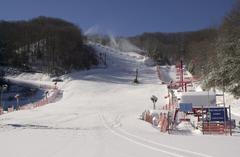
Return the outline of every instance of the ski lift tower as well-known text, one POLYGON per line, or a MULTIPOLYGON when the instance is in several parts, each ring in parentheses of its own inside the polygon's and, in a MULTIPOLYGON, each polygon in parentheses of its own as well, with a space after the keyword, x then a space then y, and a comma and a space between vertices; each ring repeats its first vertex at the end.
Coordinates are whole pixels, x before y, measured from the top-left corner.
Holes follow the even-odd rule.
POLYGON ((180 88, 181 86, 182 91, 185 91, 186 93, 187 89, 187 84, 191 84, 193 82, 185 80, 184 79, 184 73, 183 62, 181 59, 180 64, 176 64, 176 69, 177 75, 181 76, 180 77, 180 80, 175 82, 177 83, 180 88))

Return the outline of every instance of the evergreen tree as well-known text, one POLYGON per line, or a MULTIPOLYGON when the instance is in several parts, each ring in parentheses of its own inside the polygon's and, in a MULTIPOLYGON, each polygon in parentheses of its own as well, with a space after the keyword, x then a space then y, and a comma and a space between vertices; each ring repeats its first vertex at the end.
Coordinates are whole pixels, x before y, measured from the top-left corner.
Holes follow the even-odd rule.
POLYGON ((238 0, 235 5, 233 9, 231 11, 225 18, 223 23, 219 31, 219 34, 216 46, 217 50, 217 52, 216 61, 211 64, 211 70, 208 75, 207 87, 211 87, 216 86, 222 88, 224 88, 238 97, 240 96, 240 41, 240 0, 238 0))

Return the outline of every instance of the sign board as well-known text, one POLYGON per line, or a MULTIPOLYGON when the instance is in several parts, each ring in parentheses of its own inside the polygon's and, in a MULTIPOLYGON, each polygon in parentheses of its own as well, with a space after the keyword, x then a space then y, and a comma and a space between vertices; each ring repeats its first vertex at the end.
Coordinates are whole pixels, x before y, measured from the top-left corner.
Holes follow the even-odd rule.
POLYGON ((225 116, 225 120, 227 121, 228 119, 227 108, 222 107, 220 108, 209 108, 208 110, 209 120, 212 121, 224 121, 224 114, 225 116))
POLYGON ((188 112, 192 112, 192 103, 181 103, 179 104, 180 108, 180 111, 187 113, 188 112))
POLYGON ((151 98, 151 100, 154 102, 152 103, 156 103, 158 99, 157 97, 153 95, 151 98))

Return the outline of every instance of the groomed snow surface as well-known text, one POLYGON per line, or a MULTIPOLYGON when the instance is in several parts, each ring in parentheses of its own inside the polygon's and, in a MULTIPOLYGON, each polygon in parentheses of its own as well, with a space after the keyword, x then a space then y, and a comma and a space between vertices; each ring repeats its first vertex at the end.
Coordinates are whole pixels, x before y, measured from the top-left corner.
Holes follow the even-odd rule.
MULTIPOLYGON (((157 129, 152 127, 149 123, 137 119, 138 115, 146 109, 150 109, 152 105, 150 97, 155 94, 159 99, 157 103, 157 108, 167 103, 164 98, 167 94, 167 90, 166 85, 161 85, 156 73, 156 67, 150 67, 145 65, 146 58, 133 52, 129 53, 123 52, 119 52, 99 46, 95 46, 98 50, 107 53, 107 58, 108 68, 104 69, 95 69, 87 71, 76 72, 64 77, 64 82, 58 85, 64 92, 63 97, 60 101, 41 107, 31 110, 18 111, 6 114, 0 116, 0 139, 1 157, 151 157, 157 156, 168 157, 224 157, 228 156, 235 157, 239 156, 240 152, 240 138, 236 136, 190 134, 184 135, 170 135, 162 133, 157 129), (135 77, 136 68, 139 68, 139 78, 140 84, 136 85, 132 83, 135 77)), ((51 84, 50 80, 46 77, 41 76, 42 80, 26 74, 16 78, 18 79, 29 80, 47 84, 51 84)))

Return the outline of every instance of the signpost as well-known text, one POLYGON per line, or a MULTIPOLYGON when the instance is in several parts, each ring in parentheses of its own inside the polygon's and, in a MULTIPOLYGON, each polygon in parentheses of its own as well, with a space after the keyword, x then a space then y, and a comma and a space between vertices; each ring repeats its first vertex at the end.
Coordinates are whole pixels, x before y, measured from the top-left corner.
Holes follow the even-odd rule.
POLYGON ((151 98, 151 99, 153 103, 153 108, 155 111, 156 107, 155 105, 158 99, 154 94, 151 98))
POLYGON ((45 97, 47 101, 48 99, 49 91, 45 91, 45 97))
POLYGON ((19 102, 20 94, 16 94, 15 97, 17 101, 16 111, 17 110, 21 109, 19 107, 19 102))

